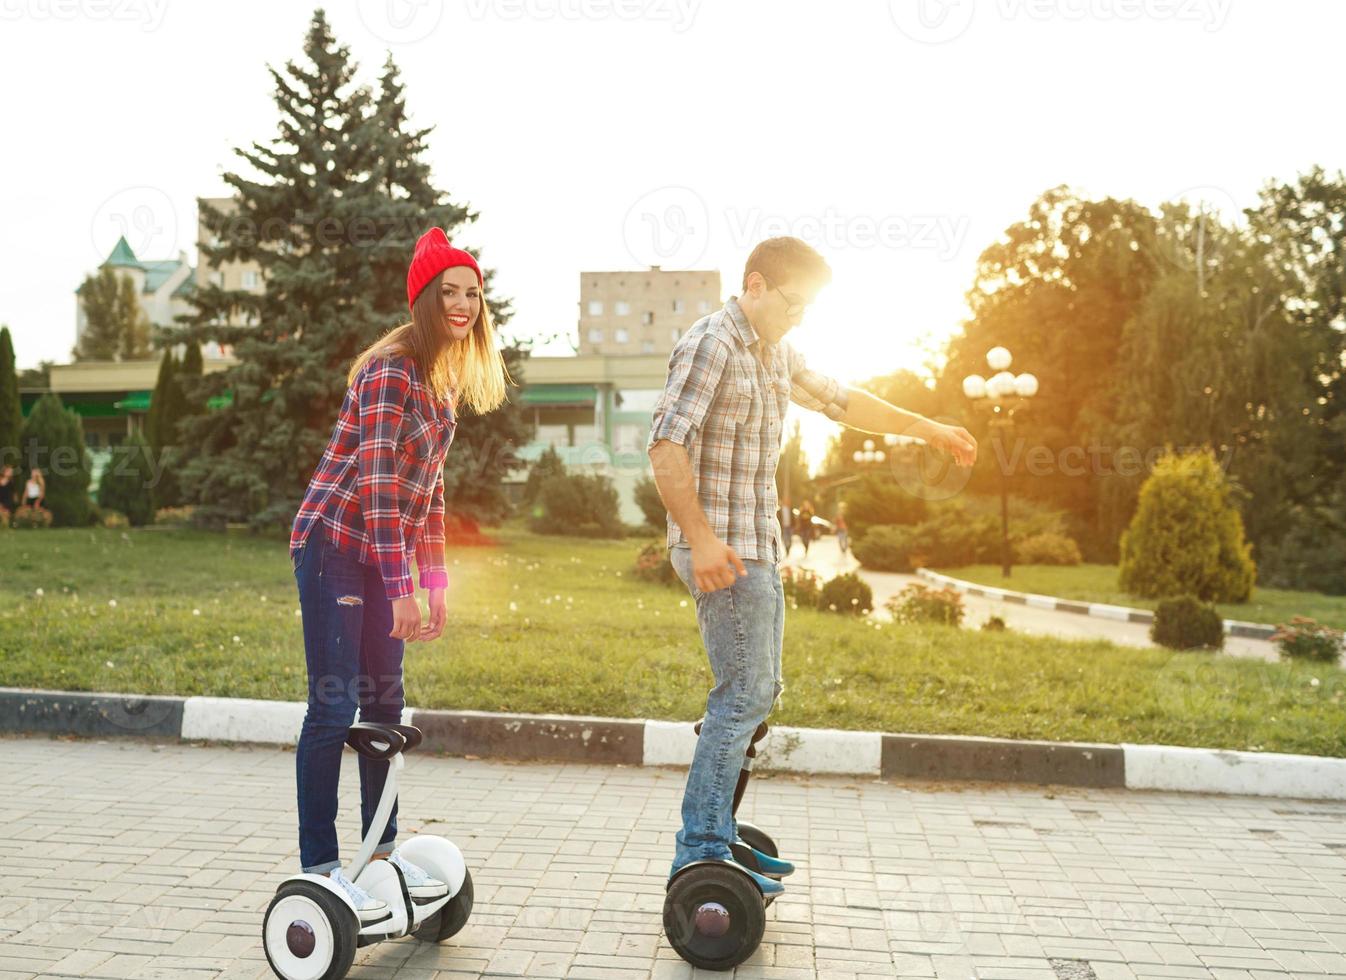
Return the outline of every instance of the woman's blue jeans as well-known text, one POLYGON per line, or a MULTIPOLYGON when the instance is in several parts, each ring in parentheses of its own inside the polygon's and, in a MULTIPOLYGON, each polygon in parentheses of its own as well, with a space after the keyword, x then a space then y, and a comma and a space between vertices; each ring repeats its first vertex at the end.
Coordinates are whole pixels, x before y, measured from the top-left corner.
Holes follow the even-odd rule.
MULTIPOLYGON (((332 546, 319 523, 291 559, 299 593, 308 677, 308 705, 296 751, 300 860, 303 871, 323 874, 340 865, 336 825, 340 766, 345 738, 358 708, 361 721, 398 724, 405 706, 402 673, 404 640, 389 638, 394 619, 379 570, 332 546)), ((389 763, 360 758, 362 834, 367 833, 386 779, 389 763)), ((380 842, 390 850, 397 833, 396 803, 380 842)))
POLYGON ((768 715, 783 689, 781 663, 785 602, 777 562, 743 559, 748 574, 727 587, 706 594, 695 587, 690 547, 679 545, 669 550, 672 566, 695 600, 697 620, 716 683, 709 696, 682 803, 683 828, 678 834, 671 874, 696 859, 732 860, 730 846, 738 834, 732 811, 734 793, 752 734, 768 715))

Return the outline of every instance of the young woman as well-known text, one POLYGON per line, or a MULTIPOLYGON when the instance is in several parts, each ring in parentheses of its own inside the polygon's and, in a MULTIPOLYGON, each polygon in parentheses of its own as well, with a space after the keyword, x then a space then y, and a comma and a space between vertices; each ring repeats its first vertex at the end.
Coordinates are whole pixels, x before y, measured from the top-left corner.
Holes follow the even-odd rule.
POLYGON ((23 500, 24 506, 33 508, 40 507, 45 498, 45 478, 39 467, 32 467, 30 477, 26 483, 23 500))
MULTIPOLYGON (((290 554, 299 592, 308 679, 308 704, 296 757, 300 859, 303 871, 329 875, 350 894, 363 921, 378 921, 389 911, 341 873, 335 827, 343 743, 358 706, 361 721, 398 723, 404 708, 402 665, 405 642, 438 638, 446 619, 443 461, 455 433, 457 408, 464 404, 481 414, 503 403, 507 375, 484 299, 481 271, 471 254, 451 246, 443 230, 435 227, 419 238, 406 280, 411 321, 394 329, 359 355, 350 370, 346 395, 330 440, 311 479, 292 528, 290 554), (428 590, 429 622, 423 626, 407 557, 414 550, 421 587, 428 590)), ((448 886, 401 858, 396 848, 396 808, 375 855, 399 866, 414 897, 443 895, 448 886)), ((367 834, 389 765, 359 757, 363 833, 367 834)))

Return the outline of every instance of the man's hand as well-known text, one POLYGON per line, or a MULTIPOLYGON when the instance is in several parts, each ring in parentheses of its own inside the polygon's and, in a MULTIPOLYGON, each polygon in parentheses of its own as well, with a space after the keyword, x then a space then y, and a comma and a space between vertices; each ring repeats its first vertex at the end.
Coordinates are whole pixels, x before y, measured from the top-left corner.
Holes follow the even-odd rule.
POLYGON ((947 425, 928 420, 928 425, 918 434, 931 446, 954 455, 957 465, 969 467, 975 463, 977 455, 977 444, 975 439, 965 428, 947 425))
POLYGON ((428 601, 430 618, 429 623, 422 627, 419 639, 423 641, 429 641, 438 638, 441 634, 445 625, 447 616, 446 593, 446 588, 429 588, 428 593, 428 601))
POLYGON ((388 637, 410 641, 414 641, 421 630, 421 615, 419 606, 414 595, 395 599, 392 603, 394 626, 388 637))
POLYGON ((700 543, 691 546, 694 582, 698 590, 707 593, 731 586, 737 576, 746 576, 748 571, 733 549, 717 538, 713 536, 700 543))

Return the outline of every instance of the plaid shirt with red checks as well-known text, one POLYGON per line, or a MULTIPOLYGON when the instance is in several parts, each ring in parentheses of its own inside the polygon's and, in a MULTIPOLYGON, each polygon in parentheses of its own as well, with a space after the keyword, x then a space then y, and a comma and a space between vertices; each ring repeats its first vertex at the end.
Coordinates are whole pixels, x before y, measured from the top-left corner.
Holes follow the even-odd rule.
POLYGON ((445 557, 443 462, 457 426, 450 403, 436 403, 430 390, 421 382, 413 359, 394 355, 372 358, 361 370, 347 392, 332 435, 312 477, 292 528, 289 551, 293 559, 313 529, 322 534, 338 549, 355 555, 360 562, 379 567, 389 600, 415 595, 407 554, 414 548, 421 588, 448 587, 445 557))

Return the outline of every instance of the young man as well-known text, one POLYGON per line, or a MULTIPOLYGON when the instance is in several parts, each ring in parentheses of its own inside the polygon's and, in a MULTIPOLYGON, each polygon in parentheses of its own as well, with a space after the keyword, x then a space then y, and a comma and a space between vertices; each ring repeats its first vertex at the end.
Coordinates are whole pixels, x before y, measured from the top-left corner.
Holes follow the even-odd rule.
MULTIPOLYGON (((759 243, 746 261, 741 297, 731 297, 722 309, 698 321, 673 348, 665 389, 656 403, 648 447, 657 486, 668 512, 667 543, 672 564, 694 598, 699 628, 715 678, 687 782, 672 874, 694 860, 732 860, 730 846, 737 834, 731 802, 752 734, 766 718, 782 690, 781 657, 785 605, 778 565, 783 558, 775 480, 785 412, 791 400, 845 425, 876 434, 895 433, 918 437, 953 455, 960 467, 974 464, 977 444, 965 428, 940 424, 810 370, 802 357, 784 339, 832 276, 824 258, 799 239, 780 236, 759 243)), ((768 896, 784 891, 778 881, 753 875, 768 896)))

